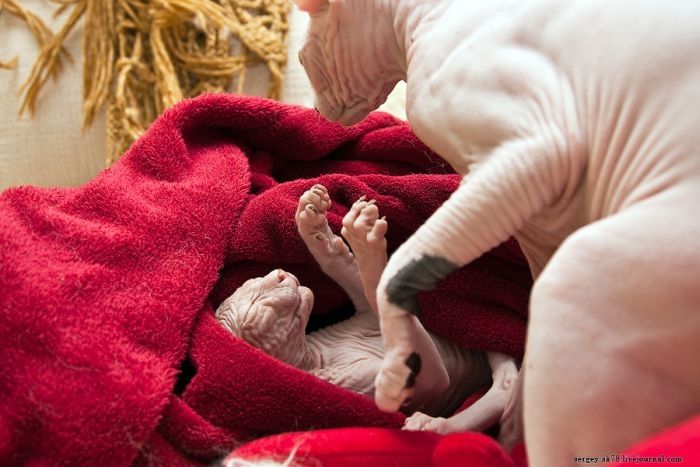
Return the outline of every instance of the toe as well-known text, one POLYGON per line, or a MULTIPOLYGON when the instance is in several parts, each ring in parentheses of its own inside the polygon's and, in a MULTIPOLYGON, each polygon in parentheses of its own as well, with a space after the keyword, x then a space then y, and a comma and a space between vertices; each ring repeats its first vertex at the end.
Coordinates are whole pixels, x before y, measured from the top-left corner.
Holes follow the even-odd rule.
POLYGON ((319 213, 324 213, 331 205, 331 201, 327 191, 322 185, 314 185, 313 187, 302 194, 299 201, 299 211, 310 204, 314 205, 319 213))
POLYGON ((348 230, 353 229, 354 224, 356 220, 365 206, 367 206, 367 202, 363 200, 365 199, 364 195, 360 199, 353 204, 348 212, 344 217, 342 221, 342 225, 348 230))
POLYGON ((300 209, 296 217, 298 226, 302 227, 303 226, 305 230, 309 229, 314 230, 318 215, 316 206, 312 204, 307 204, 305 205, 300 205, 300 209))
POLYGON ((316 184, 310 189, 327 196, 328 196, 328 191, 325 186, 324 186, 320 184, 316 184))
POLYGON ((405 420, 404 424, 402 429, 407 430, 416 431, 422 429, 423 423, 425 416, 422 412, 416 412, 405 420))
POLYGON ((315 185, 311 190, 316 196, 318 200, 317 206, 323 211, 327 210, 331 206, 331 201, 327 191, 322 185, 315 185))
POLYGON ((319 211, 317 205, 313 204, 310 203, 305 206, 305 213, 308 219, 313 219, 318 215, 319 211))
POLYGON ((377 220, 370 231, 367 235, 367 242, 372 245, 378 245, 386 243, 385 236, 388 229, 388 224, 384 217, 377 220))
POLYGON ((371 201, 361 210, 361 211, 355 222, 355 227, 370 227, 374 225, 378 218, 378 209, 376 205, 371 201))

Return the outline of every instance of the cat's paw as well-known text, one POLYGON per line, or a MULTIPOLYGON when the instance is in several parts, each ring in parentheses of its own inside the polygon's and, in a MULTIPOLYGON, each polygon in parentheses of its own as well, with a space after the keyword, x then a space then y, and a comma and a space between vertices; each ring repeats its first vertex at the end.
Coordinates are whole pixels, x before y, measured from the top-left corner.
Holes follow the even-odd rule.
POLYGON ((354 259, 343 239, 332 232, 327 219, 327 212, 332 204, 327 190, 323 185, 317 184, 310 189, 303 193, 299 200, 295 218, 299 233, 306 246, 321 268, 329 274, 342 273, 348 268, 354 269, 354 259))
POLYGON ((379 219, 379 212, 374 200, 366 201, 364 196, 353 204, 351 208, 344 217, 342 222, 343 226, 341 230, 341 234, 349 244, 357 260, 361 263, 370 261, 377 256, 384 256, 386 259, 386 241, 385 236, 388 225, 384 218, 379 219))
POLYGON ((451 431, 448 419, 441 417, 432 417, 421 412, 417 412, 406 419, 402 428, 403 430, 414 431, 429 431, 441 434, 449 434, 451 431))
POLYGON ((397 351, 390 351, 386 353, 379 371, 375 380, 375 403, 380 410, 387 412, 395 412, 405 406, 409 406, 411 402, 414 391, 415 379, 417 373, 415 366, 411 367, 412 356, 417 354, 408 353, 397 351))

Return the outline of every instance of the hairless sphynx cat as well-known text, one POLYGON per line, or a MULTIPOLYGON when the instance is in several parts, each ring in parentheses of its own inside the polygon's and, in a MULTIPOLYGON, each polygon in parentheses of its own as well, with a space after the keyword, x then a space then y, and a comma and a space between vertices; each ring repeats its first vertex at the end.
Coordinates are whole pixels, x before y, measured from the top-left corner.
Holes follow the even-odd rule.
MULTIPOLYGON (((248 280, 220 305, 216 312, 217 319, 234 334, 279 359, 337 385, 370 396, 374 395, 374 382, 384 355, 376 308, 376 288, 387 261, 386 231, 388 221, 379 218, 378 209, 373 200, 367 201, 362 198, 353 205, 343 220, 342 234, 352 249, 352 254, 342 238, 332 233, 325 214, 332 203, 323 185, 316 185, 301 196, 296 215, 296 222, 300 235, 322 270, 345 290, 355 306, 356 313, 350 318, 306 335, 305 330, 313 304, 313 293, 288 272, 278 269, 265 276, 248 280)), ((499 421, 517 379, 518 371, 513 359, 497 352, 479 352, 461 348, 450 341, 428 332, 420 325, 417 345, 423 356, 424 373, 430 376, 429 383, 417 388, 411 401, 402 408, 406 413, 412 414, 404 424, 404 429, 437 431, 444 434, 469 430, 484 430, 499 421), (467 396, 488 384, 491 378, 492 385, 485 395, 469 408, 449 418, 467 396)))
MULTIPOLYGON (((525 357, 521 372, 524 433, 531 465, 542 467, 570 465, 575 456, 594 456, 618 452, 636 441, 700 412, 700 161, 700 3, 696 0, 347 0, 295 0, 300 8, 312 14, 308 37, 299 55, 317 95, 317 109, 326 117, 346 125, 357 123, 380 104, 399 80, 407 80, 407 116, 415 133, 465 177, 459 188, 390 259, 378 284, 377 301, 386 354, 376 381, 375 399, 380 408, 393 412, 425 382, 415 363, 427 355, 420 349, 416 294, 515 234, 535 276, 525 357)), ((519 414, 519 397, 510 402, 519 414)))

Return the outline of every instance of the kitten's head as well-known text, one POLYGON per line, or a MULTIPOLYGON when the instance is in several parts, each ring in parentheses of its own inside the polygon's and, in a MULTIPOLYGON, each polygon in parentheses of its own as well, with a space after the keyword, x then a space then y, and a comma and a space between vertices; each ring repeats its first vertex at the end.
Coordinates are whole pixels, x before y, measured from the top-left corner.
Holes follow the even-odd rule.
POLYGON ((384 102, 391 91, 402 77, 396 63, 391 62, 396 56, 389 51, 396 44, 389 17, 366 17, 373 12, 361 11, 370 3, 350 0, 294 0, 298 7, 310 14, 311 18, 306 41, 299 54, 299 58, 310 80, 316 94, 316 109, 329 120, 337 121, 344 125, 352 125, 361 121, 384 102))
POLYGON ((313 305, 313 293, 307 288, 300 285, 298 279, 292 274, 278 268, 265 276, 248 280, 218 307, 216 316, 220 323, 232 333, 269 354, 291 365, 298 366, 303 358, 305 331, 313 305))

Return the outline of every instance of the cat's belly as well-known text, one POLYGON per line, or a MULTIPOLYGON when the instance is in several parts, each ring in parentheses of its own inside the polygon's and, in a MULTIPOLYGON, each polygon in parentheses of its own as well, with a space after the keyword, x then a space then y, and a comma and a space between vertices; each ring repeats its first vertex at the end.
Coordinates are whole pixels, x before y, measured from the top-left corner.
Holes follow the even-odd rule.
POLYGON ((491 370, 485 352, 476 351, 463 348, 448 340, 431 333, 433 339, 442 358, 450 378, 450 385, 447 391, 440 397, 419 410, 429 415, 446 417, 453 415, 468 396, 490 384, 491 370))
POLYGON ((373 397, 374 393, 374 382, 384 355, 384 348, 377 320, 361 319, 354 317, 342 322, 322 329, 307 336, 307 341, 313 342, 315 346, 321 350, 323 357, 323 368, 311 371, 315 376, 350 390, 373 397))
MULTIPOLYGON (((372 397, 375 391, 374 383, 384 356, 384 348, 379 325, 369 320, 352 319, 318 331, 307 337, 323 350, 324 367, 311 372, 315 376, 347 389, 372 397)), ((490 368, 484 353, 462 348, 450 341, 434 334, 430 334, 441 356, 450 378, 450 387, 438 398, 416 409, 427 414, 435 416, 450 416, 467 397, 490 382, 490 368)))

